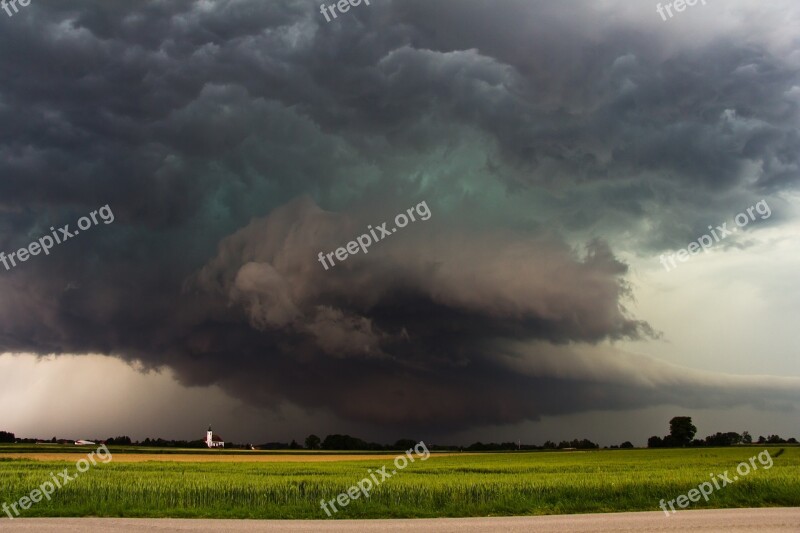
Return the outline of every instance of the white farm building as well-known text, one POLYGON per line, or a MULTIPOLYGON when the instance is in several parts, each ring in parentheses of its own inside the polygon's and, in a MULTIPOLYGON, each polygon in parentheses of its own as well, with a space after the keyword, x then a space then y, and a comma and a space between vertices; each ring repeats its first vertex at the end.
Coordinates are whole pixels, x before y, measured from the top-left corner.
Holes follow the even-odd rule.
POLYGON ((206 436, 206 443, 209 448, 224 448, 224 443, 221 438, 217 435, 213 434, 211 426, 209 426, 206 436))

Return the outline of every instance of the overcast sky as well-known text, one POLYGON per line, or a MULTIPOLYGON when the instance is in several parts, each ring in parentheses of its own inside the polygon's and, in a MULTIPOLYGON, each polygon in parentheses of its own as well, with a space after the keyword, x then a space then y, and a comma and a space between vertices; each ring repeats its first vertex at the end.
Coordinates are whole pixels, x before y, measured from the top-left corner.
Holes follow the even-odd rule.
POLYGON ((0 429, 31 437, 201 438, 208 423, 228 441, 266 442, 339 432, 388 443, 403 437, 445 443, 589 438, 607 445, 665 433, 672 415, 693 415, 701 437, 720 430, 799 437, 800 377, 800 195, 800 5, 793 1, 708 0, 663 19, 651 1, 371 0, 327 22, 317 3, 305 1, 222 0, 130 2, 36 0, 10 17, 0 10, 0 249, 7 255, 105 205, 114 217, 0 274, 0 429), (431 218, 419 220, 326 270, 317 259, 413 207, 428 207, 431 218), (723 226, 738 230, 667 270, 661 259, 723 226))

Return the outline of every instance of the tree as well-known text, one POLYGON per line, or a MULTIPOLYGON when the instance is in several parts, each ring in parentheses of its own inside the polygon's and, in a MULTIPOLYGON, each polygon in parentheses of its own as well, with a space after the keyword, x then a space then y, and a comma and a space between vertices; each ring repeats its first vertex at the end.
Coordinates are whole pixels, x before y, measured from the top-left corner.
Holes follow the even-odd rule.
POLYGON ((407 450, 413 448, 418 442, 410 439, 401 439, 396 441, 394 445, 394 449, 401 450, 407 450))
POLYGON ((305 447, 310 450, 319 450, 321 443, 321 439, 314 434, 310 434, 305 440, 305 447))
POLYGON ((648 440, 648 448, 658 448, 663 447, 663 439, 657 436, 651 436, 648 440))
POLYGON ((747 444, 751 444, 752 442, 752 437, 748 431, 743 431, 742 436, 742 443, 747 444))
POLYGON ((691 417, 675 417, 670 420, 670 436, 677 446, 686 446, 690 444, 697 431, 697 429, 692 423, 691 417))
POLYGON ((334 434, 326 436, 322 443, 322 448, 326 450, 366 450, 370 449, 368 443, 358 438, 347 435, 334 434))
POLYGON ((619 447, 622 449, 629 449, 634 448, 633 444, 629 441, 626 441, 619 445, 619 447))
POLYGON ((15 437, 14 433, 4 431, 0 431, 0 443, 14 443, 15 441, 15 437))
POLYGON ((742 441, 742 436, 735 432, 720 433, 719 432, 714 435, 707 436, 705 440, 705 444, 711 446, 730 446, 738 444, 742 441))

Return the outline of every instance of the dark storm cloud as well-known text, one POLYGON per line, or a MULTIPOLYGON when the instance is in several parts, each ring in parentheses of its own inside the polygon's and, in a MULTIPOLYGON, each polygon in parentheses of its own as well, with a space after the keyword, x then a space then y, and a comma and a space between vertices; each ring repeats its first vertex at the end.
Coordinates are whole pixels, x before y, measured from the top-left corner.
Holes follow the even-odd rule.
MULTIPOLYGON (((717 401, 754 402, 771 389, 764 402, 780 405, 795 399, 796 380, 742 380, 692 372, 610 349, 593 348, 594 341, 654 334, 646 324, 628 319, 619 304, 627 290, 621 280, 627 270, 602 243, 593 243, 582 260, 561 244, 544 239, 533 241, 499 231, 467 234, 455 227, 457 220, 410 227, 327 271, 309 260, 317 250, 332 249, 367 226, 367 222, 322 211, 306 198, 275 210, 269 217, 255 221, 222 242, 217 256, 190 281, 189 289, 218 295, 245 314, 252 327, 263 332, 263 348, 240 347, 254 353, 240 369, 238 353, 227 354, 218 370, 234 381, 238 392, 251 401, 269 403, 275 394, 299 404, 328 408, 352 420, 411 428, 451 428, 537 418, 540 414, 560 414, 588 409, 615 409, 633 405, 688 404, 697 406, 718 405, 717 401), (742 384, 736 400, 726 388, 742 384)), ((224 346, 227 339, 208 339, 224 346)))
POLYGON ((584 253, 565 245, 557 230, 584 229, 602 214, 617 214, 620 227, 649 218, 654 231, 640 239, 656 249, 693 232, 699 206, 717 222, 731 217, 730 206, 712 198, 747 198, 797 186, 797 69, 759 43, 732 34, 703 46, 664 52, 669 35, 650 35, 585 6, 565 8, 548 2, 429 1, 375 2, 328 24, 308 2, 209 1, 132 4, 112 2, 57 3, 40 0, 0 25, 0 247, 7 252, 106 203, 111 205, 117 220, 11 272, 0 272, 0 350, 46 353, 103 353, 174 368, 184 384, 216 384, 258 405, 274 406, 286 400, 369 423, 453 427, 518 421, 548 414, 669 402, 703 406, 755 401, 766 390, 774 402, 789 401, 790 391, 756 379, 744 385, 648 364, 647 381, 637 379, 637 361, 613 352, 581 357, 601 341, 656 335, 628 312, 627 268, 602 241, 592 241, 584 253), (457 150, 476 152, 486 163, 478 188, 500 183, 511 194, 542 190, 558 194, 555 211, 532 228, 480 227, 483 217, 452 201, 473 186, 445 165, 457 150), (326 272, 315 259, 421 199, 429 202, 434 217, 406 228, 372 251, 326 272))

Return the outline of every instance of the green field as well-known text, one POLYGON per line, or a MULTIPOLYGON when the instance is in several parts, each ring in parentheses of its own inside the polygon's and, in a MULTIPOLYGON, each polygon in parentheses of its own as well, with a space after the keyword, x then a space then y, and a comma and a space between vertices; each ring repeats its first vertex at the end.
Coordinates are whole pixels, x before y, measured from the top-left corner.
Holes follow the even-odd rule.
MULTIPOLYGON (((764 446, 724 448, 510 453, 434 457, 424 462, 418 460, 373 490, 369 499, 360 498, 334 516, 338 518, 447 517, 630 511, 657 511, 659 499, 673 499, 727 469, 733 478, 737 464, 763 451, 764 446)), ((304 464, 300 455, 297 462, 279 463, 151 462, 99 464, 54 494, 52 500, 34 504, 23 516, 191 517, 196 518, 327 518, 318 505, 321 499, 331 500, 367 475, 367 469, 394 468, 389 459, 304 464)), ((712 494, 709 502, 692 503, 690 509, 733 507, 800 506, 800 448, 788 446, 767 447, 775 462, 770 470, 759 469, 712 494)), ((65 467, 75 470, 74 463, 3 458, 4 453, 21 451, 20 447, 0 446, 0 502, 13 503, 65 467)))

